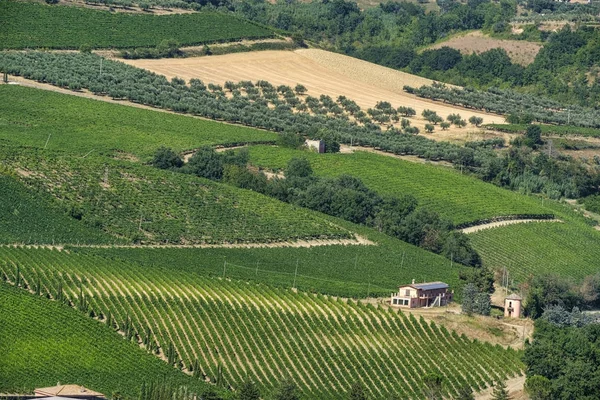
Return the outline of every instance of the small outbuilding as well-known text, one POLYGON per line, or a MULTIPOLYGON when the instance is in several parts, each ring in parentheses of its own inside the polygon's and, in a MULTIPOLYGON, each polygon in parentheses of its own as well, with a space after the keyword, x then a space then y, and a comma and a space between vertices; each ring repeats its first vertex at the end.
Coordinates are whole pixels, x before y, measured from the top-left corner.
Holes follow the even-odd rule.
POLYGON ((412 284, 408 285, 400 286, 398 292, 391 295, 391 305, 394 306, 412 308, 429 307, 444 306, 451 302, 453 298, 453 292, 450 290, 449 285, 443 282, 429 282, 416 284, 413 279, 412 284))
POLYGON ((515 294, 511 294, 505 298, 504 316, 508 318, 521 318, 521 309, 522 297, 515 294))
POLYGON ((306 147, 310 150, 319 153, 325 153, 325 142, 322 140, 306 140, 305 143, 306 147))

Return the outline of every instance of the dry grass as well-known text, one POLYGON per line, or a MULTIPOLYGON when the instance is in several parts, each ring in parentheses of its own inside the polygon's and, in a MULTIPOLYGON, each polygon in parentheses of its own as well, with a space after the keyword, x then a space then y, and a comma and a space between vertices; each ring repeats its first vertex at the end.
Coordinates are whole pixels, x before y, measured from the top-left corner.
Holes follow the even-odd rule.
MULTIPOLYGON (((317 96, 324 94, 336 98, 343 95, 355 101, 365 110, 374 106, 379 101, 389 101, 394 107, 407 106, 415 109, 419 117, 412 119, 413 125, 422 128, 426 122, 419 116, 424 109, 432 109, 444 118, 451 113, 459 113, 466 119, 473 115, 482 117, 485 123, 504 123, 504 117, 464 109, 443 103, 429 101, 406 93, 401 89, 405 85, 417 86, 432 84, 431 80, 412 75, 339 54, 313 49, 304 49, 295 51, 266 51, 193 58, 149 60, 125 60, 126 63, 164 75, 170 78, 177 77, 185 79, 198 78, 207 83, 223 84, 227 81, 256 80, 266 80, 276 85, 294 85, 301 83, 306 86, 310 95, 317 96)), ((453 128, 447 131, 436 130, 430 137, 438 140, 459 139, 473 134, 473 128, 453 128)))
MULTIPOLYGON (((448 40, 429 47, 431 49, 435 49, 447 46, 458 50, 463 54, 481 53, 496 48, 501 48, 505 50, 513 62, 526 66, 532 63, 542 46, 541 44, 531 42, 515 40, 509 40, 492 38, 484 34, 480 31, 474 31, 460 36, 456 36, 448 40)), ((523 29, 518 27, 513 27, 516 29, 523 29)))

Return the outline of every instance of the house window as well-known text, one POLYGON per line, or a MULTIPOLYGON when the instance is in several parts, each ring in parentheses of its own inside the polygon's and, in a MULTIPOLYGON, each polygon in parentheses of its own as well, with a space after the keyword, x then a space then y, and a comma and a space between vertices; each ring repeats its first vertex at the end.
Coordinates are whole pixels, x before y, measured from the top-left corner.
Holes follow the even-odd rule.
POLYGON ((394 298, 393 300, 393 304, 396 305, 398 304, 398 299, 394 298))
POLYGON ((512 308, 512 301, 509 301, 509 308, 512 308))
POLYGON ((410 290, 408 289, 406 290, 405 291, 405 296, 410 296, 410 290))
POLYGON ((403 301, 402 299, 402 305, 409 305, 409 301, 408 299, 404 299, 403 301))

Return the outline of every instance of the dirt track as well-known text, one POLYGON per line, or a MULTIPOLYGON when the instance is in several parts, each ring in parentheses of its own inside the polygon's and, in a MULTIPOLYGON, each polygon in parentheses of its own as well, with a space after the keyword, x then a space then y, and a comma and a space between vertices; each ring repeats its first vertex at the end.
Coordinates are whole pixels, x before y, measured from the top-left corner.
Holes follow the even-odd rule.
POLYGON ((462 229, 461 231, 466 234, 473 233, 486 229, 488 229, 515 224, 527 223, 536 222, 562 222, 561 220, 555 219, 517 219, 513 220, 498 221, 479 225, 477 225, 462 229))
MULTIPOLYGON (((423 128, 425 121, 419 116, 424 109, 432 109, 444 118, 451 113, 458 113, 466 119, 473 115, 482 117, 485 123, 504 123, 504 117, 458 108, 446 104, 430 101, 405 93, 402 89, 403 85, 419 86, 433 82, 429 80, 339 54, 313 49, 304 49, 295 51, 265 51, 193 58, 148 60, 122 60, 128 64, 171 77, 177 77, 185 79, 198 78, 207 83, 223 84, 227 81, 256 80, 266 80, 277 85, 283 84, 293 86, 300 83, 307 87, 309 95, 316 96, 323 94, 336 98, 343 95, 355 101, 364 109, 372 107, 379 101, 389 101, 395 108, 402 105, 414 108, 419 117, 413 119, 413 125, 423 128)), ((446 136, 455 137, 457 133, 466 134, 476 129, 469 127, 463 128, 452 128, 447 131, 436 130, 432 136, 443 141, 446 136)))

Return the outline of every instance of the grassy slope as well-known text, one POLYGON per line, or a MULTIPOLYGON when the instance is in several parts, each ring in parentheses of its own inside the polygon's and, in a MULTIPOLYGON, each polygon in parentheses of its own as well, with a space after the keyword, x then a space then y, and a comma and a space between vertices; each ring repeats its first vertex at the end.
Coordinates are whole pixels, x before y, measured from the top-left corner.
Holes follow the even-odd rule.
MULTIPOLYGON (((23 249, 0 249, 1 257, 20 266, 20 274, 27 282, 37 282, 37 276, 41 276, 42 292, 56 293, 60 280, 63 294, 76 303, 81 290, 85 293, 91 308, 106 315, 110 311, 119 325, 128 317, 137 331, 143 333, 148 329, 163 348, 172 342, 186 367, 197 358, 202 372, 213 378, 222 362, 225 382, 235 387, 248 376, 263 388, 263 395, 288 376, 299 385, 307 398, 339 399, 354 381, 361 381, 372 399, 388 399, 393 392, 402 398, 422 399, 420 375, 435 371, 443 374, 451 392, 466 382, 473 387, 487 386, 495 379, 504 379, 523 369, 517 352, 462 338, 398 313, 363 305, 349 304, 333 299, 243 282, 205 278, 193 273, 104 260, 97 257, 45 250, 23 249), (434 360, 442 360, 452 368, 441 368, 434 360)), ((0 268, 12 279, 15 271, 0 264, 0 268)))
POLYGON ((4 175, 0 175, 0 231, 0 243, 32 243, 41 244, 64 243, 111 243, 117 240, 101 233, 66 215, 52 200, 50 196, 41 194, 27 188, 13 177, 4 175))
POLYGON ((333 225, 316 213, 290 205, 248 190, 244 190, 185 174, 166 171, 135 163, 110 159, 91 155, 86 158, 74 157, 59 152, 55 154, 43 150, 31 151, 21 148, 0 149, 9 167, 29 171, 30 175, 20 179, 28 185, 50 193, 67 207, 75 209, 88 224, 118 237, 150 243, 188 243, 259 242, 281 241, 291 239, 349 237, 349 231, 333 225))
POLYGON ((459 288, 458 271, 464 267, 442 257, 370 229, 331 217, 326 217, 337 225, 359 234, 376 243, 376 246, 345 246, 341 245, 306 248, 215 249, 76 249, 76 251, 96 254, 108 257, 133 261, 149 267, 193 272, 205 275, 222 276, 224 265, 226 277, 261 282, 282 287, 292 287, 294 283, 301 290, 348 297, 387 296, 400 284, 414 279, 419 282, 441 280, 455 288, 459 288))
POLYGON ((36 296, 0 282, 0 368, 0 393, 30 391, 37 387, 54 386, 57 382, 83 385, 91 389, 110 395, 114 392, 118 392, 130 399, 136 397, 142 382, 164 379, 186 385, 203 392, 207 385, 183 374, 138 347, 104 325, 65 305, 36 296))
POLYGON ((89 45, 96 48, 118 48, 155 46, 164 40, 174 39, 182 45, 193 45, 203 43, 238 40, 245 38, 258 38, 272 36, 271 31, 230 15, 208 12, 159 16, 121 13, 112 13, 76 7, 50 6, 43 4, 16 2, 4 0, 0 2, 0 24, 3 28, 0 32, 0 47, 12 49, 34 48, 77 49, 82 45, 89 45))
POLYGON ((394 195, 412 194, 419 200, 420 204, 428 206, 444 217, 458 224, 499 216, 518 214, 542 214, 551 212, 531 198, 489 184, 472 177, 461 175, 458 171, 410 162, 366 152, 358 152, 351 154, 320 154, 287 149, 262 146, 251 147, 251 162, 261 167, 272 168, 284 168, 291 157, 304 157, 309 159, 316 174, 326 176, 337 176, 345 173, 361 178, 365 184, 381 194, 394 195))
POLYGON ((76 154, 83 155, 90 151, 97 153, 112 153, 117 150, 135 155, 143 159, 148 159, 159 146, 166 145, 178 151, 194 149, 204 145, 273 141, 278 137, 275 133, 177 115, 113 104, 35 89, 9 85, 0 85, 0 104, 4 104, 0 118, 0 140, 41 148, 47 145, 47 149, 58 149, 76 154))

